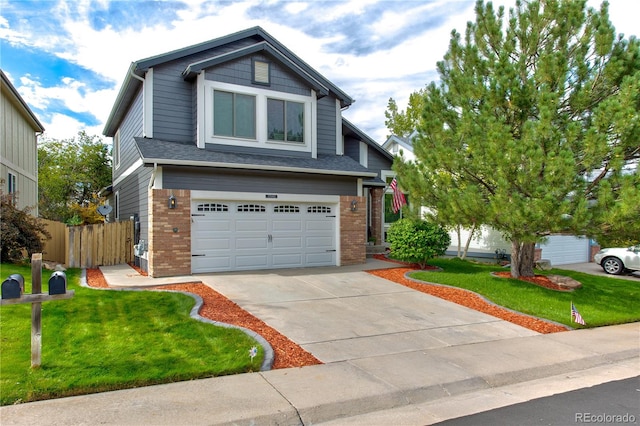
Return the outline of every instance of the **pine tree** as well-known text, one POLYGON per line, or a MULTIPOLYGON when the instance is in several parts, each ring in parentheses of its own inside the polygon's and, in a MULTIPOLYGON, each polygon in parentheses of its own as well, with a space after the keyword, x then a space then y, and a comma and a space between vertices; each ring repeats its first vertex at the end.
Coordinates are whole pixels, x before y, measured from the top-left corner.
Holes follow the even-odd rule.
POLYGON ((636 37, 617 36, 609 20, 606 1, 599 10, 586 7, 586 1, 543 0, 539 1, 517 1, 506 19, 503 7, 495 11, 491 3, 476 2, 476 22, 468 22, 464 38, 454 29, 445 58, 436 65, 441 81, 427 85, 423 99, 424 107, 414 145, 417 164, 394 164, 400 179, 415 199, 442 211, 444 216, 458 215, 469 223, 480 222, 502 232, 512 243, 511 273, 515 277, 533 275, 535 244, 548 235, 562 232, 599 237, 628 234, 640 239, 640 179, 637 168, 640 152, 640 50, 636 37))

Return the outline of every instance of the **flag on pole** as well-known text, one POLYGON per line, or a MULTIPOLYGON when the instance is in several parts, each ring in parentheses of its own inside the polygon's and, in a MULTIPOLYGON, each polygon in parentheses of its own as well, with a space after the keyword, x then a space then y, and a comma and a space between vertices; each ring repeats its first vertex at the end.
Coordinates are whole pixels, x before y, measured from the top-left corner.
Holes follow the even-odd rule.
POLYGON ((397 179, 394 177, 389 187, 393 190, 392 205, 393 212, 396 213, 402 208, 402 206, 407 204, 404 194, 400 190, 397 183, 397 179))
POLYGON ((572 320, 577 323, 582 325, 586 325, 586 324, 582 317, 575 307, 572 301, 571 304, 571 316, 572 320))

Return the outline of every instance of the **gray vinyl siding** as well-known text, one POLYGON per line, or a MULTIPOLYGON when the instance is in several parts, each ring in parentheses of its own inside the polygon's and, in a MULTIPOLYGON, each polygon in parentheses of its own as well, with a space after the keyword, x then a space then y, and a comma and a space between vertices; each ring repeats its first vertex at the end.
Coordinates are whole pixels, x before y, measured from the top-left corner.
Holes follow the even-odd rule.
POLYGON ((289 71, 273 58, 267 55, 261 54, 254 54, 207 69, 205 75, 207 80, 216 81, 231 84, 262 88, 275 91, 307 96, 310 94, 310 88, 300 79, 294 74, 289 71), (252 83, 252 59, 268 62, 271 64, 271 83, 268 85, 256 84, 252 83))
POLYGON ((293 173, 278 173, 258 171, 220 170, 207 170, 199 168, 163 167, 163 188, 170 189, 181 189, 238 192, 253 192, 261 194, 274 193, 306 194, 317 195, 357 195, 357 179, 352 177, 303 174, 293 173))
POLYGON ((148 242, 148 188, 153 168, 141 167, 121 182, 113 191, 119 191, 119 208, 121 221, 128 220, 135 214, 139 215, 141 226, 141 233, 140 238, 148 242))
POLYGON ((327 96, 318 100, 317 105, 317 150, 319 154, 336 154, 336 99, 332 96, 327 96))
MULTIPOLYGON (((148 206, 148 185, 152 170, 141 166, 128 176, 113 187, 113 191, 119 193, 119 220, 128 220, 133 214, 138 214, 141 220, 141 231, 147 234, 148 206)), ((141 157, 135 145, 134 137, 142 136, 143 116, 143 97, 141 89, 134 99, 119 129, 120 135, 120 166, 113 171, 114 181, 132 166, 141 157)), ((148 241, 147 236, 142 238, 148 241)))
POLYGON ((135 162, 140 158, 138 151, 135 145, 134 137, 142 136, 143 117, 142 100, 142 90, 140 90, 133 101, 128 111, 119 128, 119 139, 120 163, 116 169, 114 161, 113 178, 115 180, 135 162))
POLYGON ((348 156, 358 162, 360 162, 360 141, 352 137, 345 136, 344 147, 344 155, 348 156))
POLYGON ((381 176, 380 170, 391 170, 392 160, 390 160, 374 149, 370 147, 368 150, 368 170, 378 173, 378 177, 382 177, 381 176))
POLYGON ((194 117, 193 105, 195 92, 193 87, 196 83, 185 81, 181 75, 187 64, 177 61, 155 66, 153 73, 154 78, 153 87, 153 137, 164 140, 186 142, 195 142, 193 121, 194 117))

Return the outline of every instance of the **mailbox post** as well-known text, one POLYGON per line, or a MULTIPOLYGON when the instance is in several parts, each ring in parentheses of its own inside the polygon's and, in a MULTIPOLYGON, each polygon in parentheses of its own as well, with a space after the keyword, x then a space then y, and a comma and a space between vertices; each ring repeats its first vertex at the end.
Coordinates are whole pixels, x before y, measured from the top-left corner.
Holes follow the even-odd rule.
POLYGON ((24 288, 24 280, 22 276, 18 274, 12 275, 2 283, 0 304, 5 305, 27 303, 31 303, 31 367, 34 368, 41 366, 41 352, 42 342, 41 335, 42 329, 41 312, 41 302, 69 299, 73 297, 75 292, 66 290, 66 275, 63 273, 53 273, 49 281, 49 294, 42 294, 42 253, 37 253, 32 255, 32 294, 23 294, 24 288), (53 283, 53 293, 51 288, 53 283))

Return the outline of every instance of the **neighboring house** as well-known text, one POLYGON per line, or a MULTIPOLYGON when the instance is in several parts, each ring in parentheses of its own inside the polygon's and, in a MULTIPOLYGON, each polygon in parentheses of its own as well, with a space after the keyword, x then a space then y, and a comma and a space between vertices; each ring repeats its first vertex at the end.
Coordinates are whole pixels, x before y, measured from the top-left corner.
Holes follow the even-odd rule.
MULTIPOLYGON (((597 247, 589 239, 570 235, 550 235, 545 243, 536 244, 538 249, 537 258, 549 260, 554 265, 588 262, 591 261, 593 247, 597 247)), ((504 239, 499 231, 487 226, 482 226, 471 240, 467 256, 482 258, 497 258, 496 250, 505 255, 510 257, 511 247, 510 242, 504 239)), ((415 161, 416 158, 413 151, 413 138, 418 134, 414 131, 409 137, 390 136, 382 146, 392 154, 402 156, 405 161, 415 161)), ((458 247, 458 235, 456 231, 450 231, 451 244, 447 251, 448 255, 456 255, 458 247)), ((463 249, 470 234, 470 229, 462 229, 460 235, 460 244, 463 249)))
POLYGON ((0 140, 0 179, 4 180, 3 192, 9 194, 16 194, 17 206, 21 210, 28 206, 32 209, 30 213, 37 217, 38 213, 38 173, 37 138, 45 129, 1 69, 0 70, 1 82, 0 140))
POLYGON ((341 115, 355 101, 262 29, 257 27, 132 63, 104 129, 104 134, 113 138, 113 181, 110 198, 112 221, 133 218, 136 223, 136 262, 153 277, 220 271, 354 264, 365 262, 365 246, 368 235, 382 241, 384 177, 390 173, 392 156, 341 115))

